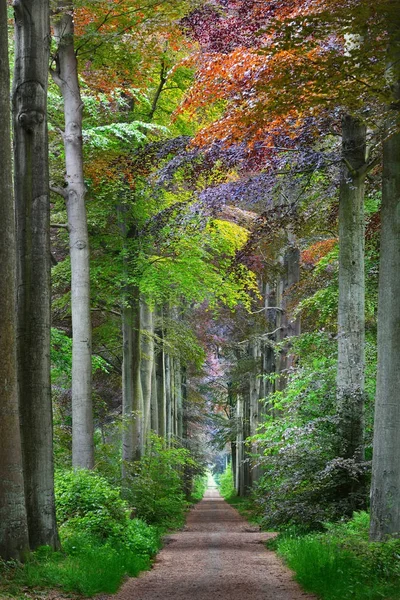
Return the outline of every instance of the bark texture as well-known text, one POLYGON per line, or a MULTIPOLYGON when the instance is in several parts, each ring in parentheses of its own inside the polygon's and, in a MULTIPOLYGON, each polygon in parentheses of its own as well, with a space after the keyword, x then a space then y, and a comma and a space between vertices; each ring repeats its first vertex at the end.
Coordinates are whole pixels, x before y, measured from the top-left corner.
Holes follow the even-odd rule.
POLYGON ((122 412, 124 421, 122 440, 123 475, 126 474, 126 464, 140 459, 143 452, 143 400, 140 371, 141 357, 140 330, 140 304, 138 287, 133 287, 129 305, 123 312, 124 351, 123 362, 123 379, 125 387, 123 398, 122 412))
POLYGON ((151 428, 151 411, 152 389, 153 370, 154 358, 154 318, 153 311, 146 299, 142 297, 140 303, 140 313, 141 329, 140 333, 141 339, 141 364, 140 366, 143 402, 144 424, 144 444, 147 444, 151 428))
POLYGON ((16 301, 16 269, 14 209, 12 183, 12 166, 10 120, 10 82, 8 58, 7 4, 6 0, 0 0, 0 113, 1 117, 0 130, 0 232, 0 312, 2 319, 0 333, 0 353, 2 358, 0 362, 0 537, 0 557, 6 560, 13 559, 22 559, 29 546, 25 502, 19 415, 17 376, 15 307, 16 301))
POLYGON ((54 21, 54 31, 58 48, 56 58, 56 69, 53 73, 53 77, 60 89, 63 97, 65 125, 64 140, 66 171, 65 187, 63 191, 67 208, 71 266, 71 305, 73 340, 72 355, 72 466, 90 469, 94 467, 93 418, 92 395, 92 367, 91 363, 92 341, 90 303, 89 243, 85 202, 85 188, 83 170, 82 131, 82 112, 83 108, 78 77, 78 67, 74 47, 73 5, 62 3, 54 21))
POLYGON ((343 163, 340 190, 339 219, 339 287, 337 397, 339 421, 339 448, 340 456, 362 461, 364 457, 364 396, 365 366, 365 286, 364 263, 364 240, 365 236, 364 213, 365 176, 362 171, 366 161, 366 126, 357 119, 349 115, 344 115, 342 122, 342 153, 343 163))
POLYGON ((24 469, 25 490, 30 544, 32 549, 42 545, 58 546, 54 500, 52 434, 52 413, 50 379, 50 238, 47 121, 47 92, 50 30, 48 0, 16 0, 14 4, 15 16, 15 67, 13 91, 13 115, 15 158, 15 193, 16 209, 18 297, 17 301, 18 371, 21 403, 20 408, 24 469))
POLYGON ((391 36, 391 45, 389 51, 388 77, 393 93, 392 113, 389 117, 386 126, 386 138, 383 145, 383 180, 381 218, 381 239, 378 314, 378 369, 375 414, 371 500, 371 539, 377 541, 383 540, 388 535, 400 536, 400 373, 398 361, 400 350, 400 162, 400 120, 399 116, 400 98, 400 1, 392 2, 393 12, 389 29, 391 36))

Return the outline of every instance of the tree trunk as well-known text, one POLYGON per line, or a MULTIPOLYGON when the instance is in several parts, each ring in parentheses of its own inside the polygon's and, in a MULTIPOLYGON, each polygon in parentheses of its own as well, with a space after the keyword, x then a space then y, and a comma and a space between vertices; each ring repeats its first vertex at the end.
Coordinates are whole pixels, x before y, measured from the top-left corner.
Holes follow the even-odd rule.
POLYGON ((236 439, 236 475, 235 479, 236 483, 236 494, 241 497, 244 496, 245 491, 244 456, 244 436, 243 429, 244 431, 243 418, 243 399, 238 395, 236 407, 236 428, 237 432, 236 439))
POLYGON ((122 474, 123 480, 127 475, 127 462, 133 461, 134 451, 134 419, 133 415, 134 393, 134 368, 133 347, 134 343, 133 322, 133 311, 131 306, 124 305, 122 309, 122 325, 123 347, 122 378, 122 413, 123 421, 122 425, 123 429, 122 438, 122 474))
POLYGON ((156 362, 156 357, 154 353, 153 362, 152 372, 151 393, 151 426, 150 424, 151 431, 158 435, 159 433, 158 426, 159 428, 158 403, 158 387, 157 383, 156 362))
POLYGON ((400 372, 398 361, 400 350, 400 160, 399 108, 400 104, 400 2, 396 0, 392 5, 393 11, 388 29, 391 35, 391 43, 388 56, 389 60, 388 79, 393 91, 394 101, 391 107, 392 113, 386 125, 386 135, 383 147, 383 179, 381 221, 381 237, 378 315, 378 365, 374 435, 371 500, 371 524, 370 535, 372 540, 377 541, 383 540, 388 535, 400 536, 400 399, 400 372))
MULTIPOLYGON (((165 360, 165 353, 162 347, 156 357, 156 373, 157 391, 158 413, 158 433, 162 438, 166 438, 167 435, 166 394, 165 360)), ((158 335, 162 338, 164 334, 161 327, 158 335)))
POLYGON ((147 445, 151 424, 151 406, 152 378, 154 355, 154 327, 153 312, 147 301, 141 297, 140 306, 140 312, 141 328, 140 332, 141 340, 141 367, 140 365, 142 390, 143 404, 144 428, 143 432, 144 444, 147 445))
POLYGON ((13 91, 13 113, 15 161, 15 194, 16 208, 18 296, 17 301, 17 351, 21 425, 26 503, 30 546, 33 549, 41 545, 59 546, 55 516, 52 435, 52 415, 50 371, 50 216, 48 169, 47 111, 47 93, 50 31, 48 2, 44 0, 19 0, 14 4, 15 16, 15 67, 13 91))
POLYGON ((166 434, 167 444, 170 445, 173 434, 172 411, 172 405, 171 382, 171 360, 169 355, 165 353, 165 372, 166 406, 166 434))
POLYGON ((123 419, 122 450, 123 475, 126 474, 126 464, 140 459, 143 453, 143 403, 141 379, 140 374, 141 354, 140 331, 140 305, 138 288, 134 286, 130 300, 130 305, 123 312, 126 318, 123 322, 124 340, 123 375, 123 379, 126 379, 125 388, 126 393, 123 394, 123 405, 122 409, 123 419))
POLYGON ((82 112, 83 108, 78 77, 78 67, 74 47, 73 4, 59 3, 59 12, 54 20, 54 32, 57 44, 56 69, 52 74, 62 94, 64 102, 65 132, 63 137, 64 141, 66 168, 66 185, 63 191, 67 208, 71 266, 71 306, 73 339, 72 358, 72 466, 90 469, 94 467, 93 415, 92 398, 92 368, 91 361, 92 339, 90 305, 90 283, 89 244, 85 200, 85 187, 83 171, 82 130, 82 112))
POLYGON ((23 558, 29 547, 27 521, 25 504, 19 414, 17 375, 15 306, 16 302, 16 278, 15 231, 12 183, 12 167, 10 117, 10 82, 8 56, 7 5, 6 0, 0 0, 0 113, 2 121, 0 131, 0 262, 1 269, 0 280, 0 312, 2 319, 0 337, 0 353, 2 358, 0 362, 0 491, 0 557, 6 560, 23 558))
POLYGON ((360 175, 360 169, 365 166, 366 156, 366 127, 360 121, 349 115, 345 115, 342 122, 342 152, 343 162, 340 192, 339 219, 339 288, 338 335, 337 401, 339 420, 339 452, 341 457, 351 458, 361 462, 364 458, 364 390, 365 368, 365 295, 364 254, 364 175, 360 175))

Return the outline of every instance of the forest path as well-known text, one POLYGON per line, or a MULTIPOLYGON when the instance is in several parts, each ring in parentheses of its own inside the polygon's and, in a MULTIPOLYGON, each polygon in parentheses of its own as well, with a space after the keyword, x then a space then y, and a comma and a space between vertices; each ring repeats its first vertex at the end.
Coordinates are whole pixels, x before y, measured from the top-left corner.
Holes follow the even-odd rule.
POLYGON ((190 511, 184 530, 168 537, 166 546, 159 554, 151 571, 142 573, 138 578, 131 579, 123 586, 118 594, 108 598, 114 600, 310 600, 314 597, 306 594, 292 578, 292 574, 275 554, 265 548, 264 542, 274 534, 261 533, 245 521, 236 510, 223 500, 216 489, 209 488, 203 500, 190 511))

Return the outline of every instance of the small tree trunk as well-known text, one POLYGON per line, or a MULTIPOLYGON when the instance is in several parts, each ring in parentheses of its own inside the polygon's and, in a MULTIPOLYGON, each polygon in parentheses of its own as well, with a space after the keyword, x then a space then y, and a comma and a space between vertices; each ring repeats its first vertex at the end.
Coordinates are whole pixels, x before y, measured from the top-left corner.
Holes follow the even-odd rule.
POLYGON ((49 545, 55 549, 59 545, 55 518, 50 370, 50 215, 48 168, 47 111, 47 92, 50 30, 48 0, 20 0, 14 4, 15 14, 15 69, 13 87, 13 103, 15 190, 16 211, 18 296, 17 301, 17 350, 20 409, 26 503, 30 546, 33 549, 41 545, 49 545))
POLYGON ((29 547, 26 510, 25 505, 19 413, 17 377, 15 305, 16 301, 16 272, 14 207, 12 185, 12 166, 10 120, 10 82, 8 56, 7 5, 6 0, 0 0, 0 113, 2 120, 0 131, 0 246, 0 313, 2 317, 0 343, 0 425, 0 557, 6 560, 23 558, 29 547))
POLYGON ((157 391, 158 413, 158 432, 161 437, 166 438, 167 433, 166 422, 166 389, 165 366, 165 354, 163 349, 158 354, 156 358, 156 371, 157 391))
POLYGON ((364 457, 364 445, 363 441, 364 429, 365 331, 365 286, 364 263, 364 175, 359 175, 359 170, 365 165, 366 155, 366 126, 351 116, 345 114, 342 124, 343 147, 342 151, 343 163, 340 191, 339 220, 339 289, 338 334, 337 400, 339 420, 339 448, 340 456, 362 461, 364 457))
POLYGON ((124 424, 122 438, 122 457, 123 463, 128 463, 139 460, 142 456, 144 447, 143 440, 143 401, 141 379, 140 375, 141 353, 140 330, 140 308, 139 291, 136 285, 132 290, 132 295, 130 299, 129 316, 128 322, 124 326, 124 330, 130 328, 130 332, 126 331, 126 337, 131 338, 126 350, 130 350, 129 344, 131 343, 132 352, 124 356, 127 371, 126 376, 130 378, 129 386, 131 386, 130 394, 123 395, 123 404, 122 411, 124 424))
POLYGON ((245 495, 245 483, 244 460, 244 427, 243 402, 242 398, 238 395, 236 407, 236 426, 237 430, 236 443, 236 475, 235 479, 236 483, 236 494, 241 497, 245 495))
POLYGON ((183 408, 182 385, 182 369, 179 358, 175 360, 175 383, 176 405, 176 421, 177 419, 176 434, 180 442, 182 445, 183 437, 183 408))
POLYGON ((133 415, 134 395, 134 366, 133 347, 134 343, 133 324, 133 311, 131 306, 124 305, 122 309, 122 324, 123 346, 122 381, 122 411, 123 421, 122 425, 123 429, 122 438, 122 476, 124 479, 127 475, 127 462, 133 461, 134 451, 134 419, 133 415))
POLYGON ((171 386, 171 362, 169 354, 165 354, 165 376, 166 410, 166 436, 168 445, 170 445, 171 439, 173 433, 172 426, 173 428, 172 417, 172 409, 171 386))
POLYGON ((400 402, 399 394, 400 386, 400 371, 398 361, 400 350, 400 160, 399 108, 400 104, 400 1, 392 1, 393 15, 391 12, 388 27, 391 37, 389 52, 388 80, 392 88, 394 98, 392 114, 388 119, 386 126, 386 138, 383 145, 383 187, 382 192, 380 265, 378 315, 378 365, 374 434, 371 498, 371 539, 375 541, 383 540, 388 535, 400 536, 400 402))
POLYGON ((66 186, 64 190, 68 219, 71 267, 71 306, 73 339, 72 360, 72 466, 90 469, 94 467, 93 415, 92 398, 92 368, 91 361, 92 341, 90 303, 90 285, 89 244, 85 200, 85 187, 83 171, 82 128, 82 112, 83 108, 78 77, 78 66, 74 46, 73 4, 60 2, 59 7, 60 12, 54 20, 54 32, 58 47, 56 58, 57 69, 52 75, 63 96, 65 124, 64 143, 66 167, 66 186))
POLYGON ((141 333, 141 365, 140 369, 141 373, 141 378, 144 416, 144 431, 143 429, 144 444, 147 445, 151 424, 151 407, 152 379, 154 355, 154 325, 153 312, 147 301, 141 297, 140 305, 141 333))
POLYGON ((156 362, 156 357, 154 354, 153 361, 152 373, 151 392, 151 429, 154 433, 158 435, 159 433, 158 426, 159 428, 158 405, 158 387, 157 383, 156 362))

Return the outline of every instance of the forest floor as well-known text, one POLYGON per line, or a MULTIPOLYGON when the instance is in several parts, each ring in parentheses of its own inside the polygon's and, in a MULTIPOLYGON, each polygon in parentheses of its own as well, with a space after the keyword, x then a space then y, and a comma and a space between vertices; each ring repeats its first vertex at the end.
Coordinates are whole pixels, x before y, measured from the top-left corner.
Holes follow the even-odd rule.
POLYGON ((257 527, 252 527, 238 512, 222 499, 217 490, 210 488, 202 501, 190 511, 184 530, 166 537, 166 545, 157 557, 152 570, 141 574, 138 578, 129 579, 115 596, 98 596, 96 600, 211 600, 282 600, 311 600, 315 597, 305 593, 293 579, 293 575, 283 564, 275 553, 265 548, 265 542, 275 534, 260 532, 257 527))

